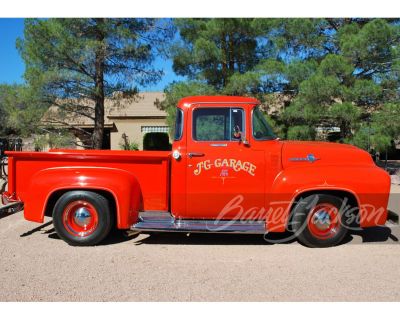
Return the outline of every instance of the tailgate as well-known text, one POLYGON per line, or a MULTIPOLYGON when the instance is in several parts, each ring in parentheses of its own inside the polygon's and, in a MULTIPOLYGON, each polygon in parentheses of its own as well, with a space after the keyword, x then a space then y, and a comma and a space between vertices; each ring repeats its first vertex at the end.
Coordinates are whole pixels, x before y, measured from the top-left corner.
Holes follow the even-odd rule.
POLYGON ((14 159, 11 157, 7 159, 4 155, 0 160, 0 187, 1 192, 0 196, 1 200, 0 211, 0 219, 5 217, 11 214, 23 210, 23 204, 17 196, 14 189, 15 183, 15 176, 14 159))

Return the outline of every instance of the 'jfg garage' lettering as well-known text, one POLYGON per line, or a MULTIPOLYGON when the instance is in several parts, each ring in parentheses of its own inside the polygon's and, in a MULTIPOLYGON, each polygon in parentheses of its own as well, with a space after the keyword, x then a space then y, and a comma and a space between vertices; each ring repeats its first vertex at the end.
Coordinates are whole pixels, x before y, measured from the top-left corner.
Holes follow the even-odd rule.
POLYGON ((194 172, 195 175, 199 175, 203 170, 207 171, 213 167, 218 168, 232 168, 235 172, 244 171, 253 176, 255 175, 256 166, 250 162, 233 159, 215 159, 215 161, 211 163, 211 160, 208 160, 202 161, 198 163, 194 172))

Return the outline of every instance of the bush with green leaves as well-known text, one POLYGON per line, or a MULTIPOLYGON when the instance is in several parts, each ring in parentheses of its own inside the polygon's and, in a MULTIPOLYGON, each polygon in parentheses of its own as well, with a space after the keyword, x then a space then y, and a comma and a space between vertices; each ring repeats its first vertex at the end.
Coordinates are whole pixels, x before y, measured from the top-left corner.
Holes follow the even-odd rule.
POLYGON ((316 134, 315 130, 312 127, 303 125, 305 126, 296 125, 298 126, 293 126, 288 129, 287 138, 290 140, 315 140, 316 134))

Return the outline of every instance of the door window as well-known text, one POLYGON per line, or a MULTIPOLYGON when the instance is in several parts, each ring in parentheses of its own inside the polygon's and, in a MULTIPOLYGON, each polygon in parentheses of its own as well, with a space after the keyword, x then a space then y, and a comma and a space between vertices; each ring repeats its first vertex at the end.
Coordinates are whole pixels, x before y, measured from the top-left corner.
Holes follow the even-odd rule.
POLYGON ((193 139, 197 141, 237 141, 241 139, 244 134, 244 113, 243 109, 237 108, 228 108, 199 108, 194 110, 193 115, 193 139))

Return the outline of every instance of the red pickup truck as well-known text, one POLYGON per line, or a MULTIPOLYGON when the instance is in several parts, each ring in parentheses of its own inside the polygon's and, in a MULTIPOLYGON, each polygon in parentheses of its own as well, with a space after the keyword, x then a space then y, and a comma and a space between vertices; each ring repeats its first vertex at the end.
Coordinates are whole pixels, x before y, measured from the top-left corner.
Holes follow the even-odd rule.
POLYGON ((368 153, 350 145, 320 142, 281 141, 273 133, 259 108, 260 102, 253 98, 225 96, 199 96, 183 98, 178 105, 172 151, 52 150, 48 152, 9 152, 9 190, 1 196, 3 203, 20 202, 24 204, 24 219, 42 223, 45 216, 51 216, 58 236, 72 245, 94 245, 102 241, 113 228, 150 232, 226 232, 247 233, 292 232, 302 244, 313 247, 325 247, 339 244, 352 226, 363 228, 385 224, 387 217, 387 205, 390 187, 390 177, 386 172, 375 165, 368 153))

